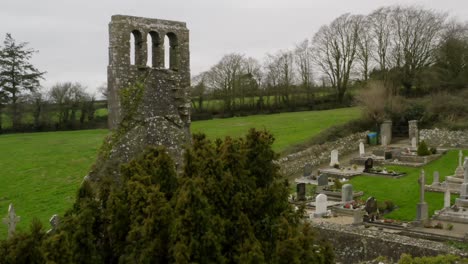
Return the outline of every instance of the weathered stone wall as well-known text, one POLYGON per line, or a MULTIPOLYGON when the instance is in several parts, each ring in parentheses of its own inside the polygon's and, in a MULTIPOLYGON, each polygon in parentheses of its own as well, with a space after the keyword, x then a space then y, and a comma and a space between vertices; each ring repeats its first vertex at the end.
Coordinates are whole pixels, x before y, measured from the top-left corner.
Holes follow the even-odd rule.
POLYGON ((436 129, 422 129, 420 132, 420 139, 425 141, 429 146, 439 147, 468 148, 468 131, 453 131, 442 129, 434 128, 436 129))
POLYGON ((149 146, 164 146, 178 166, 182 163, 184 145, 190 143, 190 101, 188 95, 188 89, 190 85, 189 40, 189 33, 185 23, 173 21, 118 15, 113 15, 109 27, 108 101, 109 115, 109 127, 115 133, 105 145, 90 176, 99 179, 99 174, 119 174, 119 165, 129 161, 149 146), (169 66, 165 67, 165 47, 169 49, 169 66), (134 38, 134 51, 131 55, 131 34, 134 38), (166 35, 170 43, 164 43, 166 35), (133 64, 130 57, 134 57, 133 64))
POLYGON ((444 243, 410 237, 396 234, 387 233, 382 231, 366 229, 364 226, 350 226, 327 223, 313 223, 313 225, 321 236, 327 238, 334 248, 338 262, 346 264, 349 263, 359 263, 365 261, 373 260, 380 256, 385 256, 395 264, 402 254, 406 253, 416 257, 427 256, 435 256, 441 254, 452 254, 466 257, 466 252, 463 252, 444 243))
POLYGON ((365 140, 368 132, 361 132, 340 139, 332 142, 327 142, 320 145, 315 145, 297 153, 291 154, 278 160, 278 164, 280 165, 282 173, 287 176, 296 176, 303 173, 304 164, 309 163, 314 167, 330 161, 330 154, 333 149, 338 150, 340 157, 354 151, 357 153, 359 152, 359 143, 361 139, 365 140))

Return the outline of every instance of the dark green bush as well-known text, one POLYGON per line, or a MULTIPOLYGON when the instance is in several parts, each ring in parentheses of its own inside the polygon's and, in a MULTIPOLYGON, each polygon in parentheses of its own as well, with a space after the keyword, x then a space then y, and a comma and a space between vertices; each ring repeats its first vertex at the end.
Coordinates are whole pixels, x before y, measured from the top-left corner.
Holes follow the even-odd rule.
POLYGON ((420 142, 417 150, 417 155, 420 156, 426 156, 431 155, 431 153, 425 141, 424 140, 420 142))

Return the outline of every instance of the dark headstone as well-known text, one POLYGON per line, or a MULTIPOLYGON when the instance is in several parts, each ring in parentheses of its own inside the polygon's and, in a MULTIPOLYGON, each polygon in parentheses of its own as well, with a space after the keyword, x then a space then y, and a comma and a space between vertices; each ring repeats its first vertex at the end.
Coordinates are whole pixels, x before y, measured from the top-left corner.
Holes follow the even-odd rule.
POLYGON ((364 167, 364 172, 370 172, 370 169, 374 168, 373 167, 373 160, 372 158, 368 158, 365 162, 364 165, 365 169, 364 167))
POLYGON ((318 177, 317 181, 317 185, 320 186, 327 186, 328 184, 328 175, 326 174, 320 174, 318 177))
POLYGON ((299 201, 303 201, 306 200, 306 184, 304 183, 298 183, 296 187, 297 187, 297 198, 299 201))
POLYGON ((312 165, 310 163, 306 163, 304 166, 304 175, 302 176, 307 177, 311 176, 312 172, 312 165))
POLYGON ((374 221, 376 217, 377 213, 377 208, 378 210, 377 204, 377 200, 373 197, 371 196, 366 200, 365 209, 368 215, 368 220, 370 221, 374 221))

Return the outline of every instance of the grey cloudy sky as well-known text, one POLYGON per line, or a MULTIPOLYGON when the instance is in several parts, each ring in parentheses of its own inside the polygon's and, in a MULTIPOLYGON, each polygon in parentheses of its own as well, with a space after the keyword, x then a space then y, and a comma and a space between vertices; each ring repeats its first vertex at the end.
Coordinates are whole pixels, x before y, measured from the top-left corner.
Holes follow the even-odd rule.
POLYGON ((237 52, 260 59, 267 53, 290 48, 303 39, 312 37, 321 25, 329 23, 343 13, 366 14, 379 7, 394 4, 417 5, 449 13, 463 21, 468 20, 468 0, 425 1, 405 0, 396 1, 392 0, 282 0, 202 0, 198 1, 180 0, 136 0, 132 1, 114 0, 2 0, 0 7, 0 36, 2 43, 6 32, 11 33, 16 40, 29 42, 31 47, 39 51, 32 61, 40 70, 48 72, 42 84, 47 88, 58 82, 70 81, 83 83, 92 91, 106 81, 106 69, 108 62, 108 24, 112 14, 121 14, 184 21, 190 30, 191 71, 193 75, 209 69, 214 64, 226 53, 237 52))

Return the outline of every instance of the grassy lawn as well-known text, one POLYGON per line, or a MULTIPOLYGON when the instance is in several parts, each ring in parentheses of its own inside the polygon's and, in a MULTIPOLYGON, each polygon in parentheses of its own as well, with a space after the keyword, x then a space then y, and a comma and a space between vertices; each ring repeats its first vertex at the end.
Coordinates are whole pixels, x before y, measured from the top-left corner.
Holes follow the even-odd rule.
MULTIPOLYGON (((55 213, 62 214, 73 202, 77 188, 96 157, 97 150, 108 130, 84 130, 80 131, 4 135, 0 136, 0 218, 6 217, 8 203, 13 203, 17 213, 22 218, 18 229, 24 229, 34 216, 39 218, 44 224, 48 223, 48 219, 55 213)), ((0 237, 4 239, 6 232, 6 225, 0 224, 0 237)))
POLYGON ((275 137, 275 143, 273 146, 274 150, 279 152, 283 151, 286 147, 303 142, 311 138, 330 126, 345 123, 350 120, 358 118, 360 114, 360 109, 356 107, 321 111, 314 111, 274 114, 275 115, 257 115, 245 117, 239 117, 224 119, 218 119, 193 122, 191 128, 192 132, 202 132, 211 138, 223 138, 227 136, 239 137, 244 135, 250 128, 265 129, 271 132, 275 137))
MULTIPOLYGON (((364 191, 365 199, 370 196, 374 196, 378 201, 392 200, 399 208, 388 214, 384 217, 394 219, 410 221, 416 219, 416 207, 419 200, 419 191, 418 178, 420 174, 421 168, 413 168, 394 166, 388 166, 387 169, 389 169, 406 172, 407 175, 398 179, 368 176, 359 176, 352 179, 351 182, 354 190, 364 191)), ((458 164, 458 151, 453 150, 449 152, 441 158, 423 167, 426 177, 426 184, 432 184, 433 171, 439 171, 441 182, 445 180, 445 176, 449 176, 453 174, 458 164)), ((429 215, 431 216, 435 210, 440 210, 443 206, 443 193, 425 192, 425 199, 429 207, 429 215)), ((452 204, 455 199, 459 195, 452 195, 452 204)), ((468 150, 464 150, 464 155, 468 156, 468 150)))
MULTIPOLYGON (((6 217, 9 203, 14 203, 17 214, 22 217, 17 230, 26 230, 33 217, 37 217, 49 228, 48 219, 54 214, 63 214, 72 203, 79 185, 95 160, 97 151, 108 131, 104 130, 80 130, 82 131, 15 134, 0 135, 0 218, 6 217)), ((193 132, 204 132, 211 138, 230 136, 237 137, 243 136, 248 129, 252 127, 269 129, 276 137, 274 148, 280 151, 290 144, 299 143, 311 137, 330 126, 358 117, 360 111, 356 108, 350 108, 316 112, 301 112, 247 117, 194 122, 191 127, 193 132)), ((0 238, 6 238, 6 226, 0 223, 0 238)))

